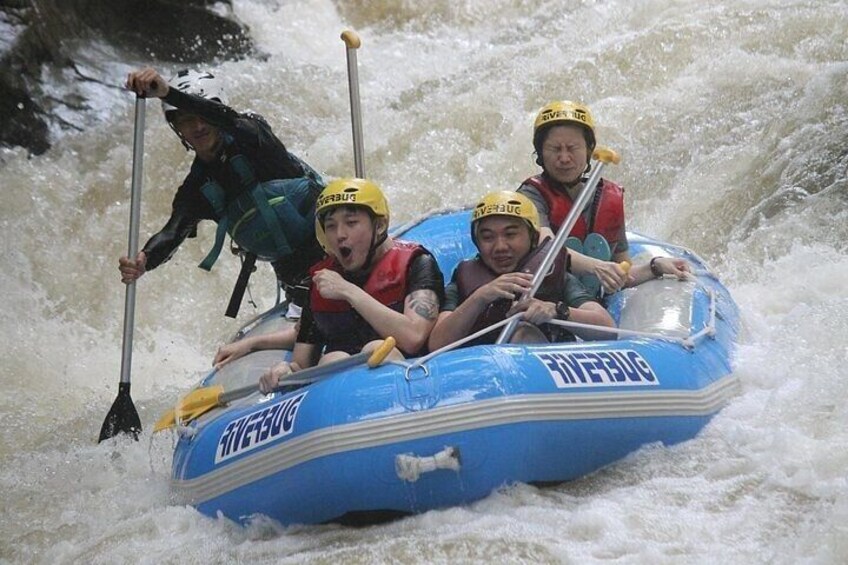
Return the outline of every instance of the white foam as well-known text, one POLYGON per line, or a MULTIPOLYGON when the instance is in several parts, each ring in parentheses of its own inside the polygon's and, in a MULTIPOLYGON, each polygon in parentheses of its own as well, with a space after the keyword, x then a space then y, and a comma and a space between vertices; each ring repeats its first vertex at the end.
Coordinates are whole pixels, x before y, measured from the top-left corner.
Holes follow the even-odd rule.
MULTIPOLYGON (((367 173, 386 188, 397 223, 428 209, 469 203, 487 190, 511 188, 536 170, 531 146, 532 120, 539 107, 555 98, 581 99, 593 107, 601 141, 609 143, 625 158, 608 176, 625 183, 629 227, 689 246, 704 256, 729 285, 742 310, 747 332, 736 361, 743 391, 697 439, 672 448, 653 446, 594 476, 552 489, 513 487, 469 507, 435 512, 379 527, 353 530, 333 526, 283 529, 263 521, 244 530, 173 503, 167 494, 170 438, 94 445, 100 425, 115 395, 120 359, 123 288, 118 279, 117 258, 126 251, 133 101, 107 94, 97 111, 110 115, 106 123, 63 138, 44 156, 28 159, 23 151, 2 151, 0 288, 4 303, 0 316, 0 425, 0 486, 6 494, 0 526, 0 559, 15 562, 307 561, 548 562, 558 561, 711 562, 718 555, 731 562, 842 562, 848 560, 844 526, 848 512, 848 389, 845 385, 848 356, 848 267, 844 136, 848 128, 844 31, 848 26, 848 6, 817 1, 722 3, 643 1, 514 3, 506 0, 426 3, 236 0, 233 12, 249 25, 267 58, 218 65, 234 105, 264 113, 289 147, 331 175, 351 174, 353 166, 342 29, 355 27, 364 42, 359 54, 367 173)), ((221 315, 237 272, 236 260, 225 253, 211 274, 194 268, 211 244, 213 227, 204 225, 197 240, 188 240, 171 262, 139 282, 132 394, 146 428, 209 367, 217 342, 235 327, 221 315)), ((153 103, 149 102, 141 243, 165 222, 174 190, 189 161, 153 103)), ((262 266, 253 292, 262 307, 274 300, 271 269, 262 266)), ((123 73, 131 65, 103 60, 123 73)))

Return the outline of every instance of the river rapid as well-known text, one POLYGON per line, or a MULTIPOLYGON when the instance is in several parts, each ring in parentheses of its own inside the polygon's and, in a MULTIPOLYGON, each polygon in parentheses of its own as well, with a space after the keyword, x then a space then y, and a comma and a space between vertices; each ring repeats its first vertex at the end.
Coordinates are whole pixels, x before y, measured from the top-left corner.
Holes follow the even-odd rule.
MULTIPOLYGON (((168 490, 172 437, 149 435, 154 421, 208 370, 217 345, 246 320, 274 302, 272 271, 261 265, 238 322, 222 317, 239 261, 226 253, 210 274, 195 268, 211 244, 215 226, 203 225, 198 238, 187 241, 171 261, 139 282, 131 392, 146 430, 138 443, 125 438, 97 444, 99 428, 115 397, 119 377, 124 288, 118 279, 117 258, 126 252, 133 116, 133 97, 117 89, 100 88, 85 131, 59 136, 51 150, 38 158, 8 148, 0 153, 0 296, 0 493, 0 563, 603 563, 848 563, 848 44, 848 3, 828 0, 580 0, 286 1, 235 0, 234 14, 249 25, 263 57, 212 66, 227 87, 232 106, 264 114, 288 147, 330 177, 354 173, 343 30, 356 29, 362 39, 359 61, 367 175, 386 189, 395 225, 433 209, 469 204, 488 190, 514 188, 537 170, 531 147, 532 122, 539 107, 554 99, 583 100, 594 112, 600 140, 620 152, 623 161, 604 175, 625 185, 628 228, 690 247, 706 259, 730 289, 742 312, 745 330, 735 364, 742 385, 739 394, 694 440, 672 447, 650 446, 589 477, 553 488, 510 486, 475 504, 358 529, 334 525, 284 528, 262 519, 245 528, 174 503, 168 490)), ((191 162, 151 101, 147 113, 141 241, 164 225, 175 188, 191 162)), ((127 71, 148 61, 128 60, 104 45, 79 47, 91 65, 120 85, 127 71)), ((53 78, 56 97, 64 92, 62 76, 53 78)), ((158 65, 167 76, 177 67, 158 65)))

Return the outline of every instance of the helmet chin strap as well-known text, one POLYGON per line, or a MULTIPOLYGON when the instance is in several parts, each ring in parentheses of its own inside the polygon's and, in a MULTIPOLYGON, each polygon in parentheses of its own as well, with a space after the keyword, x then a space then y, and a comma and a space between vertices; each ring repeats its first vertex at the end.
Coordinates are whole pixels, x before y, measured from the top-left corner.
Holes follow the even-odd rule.
POLYGON ((388 236, 388 230, 384 231, 381 235, 378 236, 378 229, 375 221, 375 227, 372 234, 370 249, 362 266, 354 272, 350 274, 356 275, 365 273, 371 268, 376 251, 386 240, 388 236))
MULTIPOLYGON (((174 125, 168 119, 168 123, 171 128, 176 134, 180 140, 182 144, 187 151, 193 151, 197 152, 196 148, 190 144, 174 125)), ((220 155, 221 148, 224 144, 223 140, 219 136, 219 141, 214 153, 216 156, 220 155)))
POLYGON ((187 151, 194 150, 194 148, 184 137, 176 127, 173 122, 172 118, 166 112, 166 121, 173 132, 177 135, 181 142, 184 147, 187 151))
POLYGON ((537 247, 539 243, 540 236, 539 232, 535 231, 532 227, 528 225, 528 229, 530 233, 530 240, 531 244, 530 249, 531 251, 537 247))
MULTIPOLYGON (((185 149, 188 151, 197 151, 185 138, 178 128, 174 125, 173 118, 166 113, 166 121, 171 129, 177 135, 185 149)), ((222 145, 219 134, 219 146, 216 150, 216 154, 219 154, 220 145, 222 145)))

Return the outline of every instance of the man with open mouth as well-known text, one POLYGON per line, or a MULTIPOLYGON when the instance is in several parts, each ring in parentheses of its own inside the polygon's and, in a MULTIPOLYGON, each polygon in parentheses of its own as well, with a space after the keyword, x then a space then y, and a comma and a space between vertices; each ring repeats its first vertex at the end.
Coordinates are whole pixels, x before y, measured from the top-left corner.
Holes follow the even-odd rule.
POLYGON ((260 378, 260 388, 265 394, 274 389, 285 376, 316 364, 326 364, 359 352, 373 350, 391 335, 396 339, 396 348, 389 354, 396 359, 420 354, 425 350, 428 338, 437 318, 444 290, 443 276, 434 257, 421 245, 394 239, 389 236, 389 207, 383 192, 375 183, 364 179, 349 178, 333 181, 323 190, 316 203, 316 235, 328 253, 327 257, 311 268, 311 285, 290 362, 279 363, 260 378))

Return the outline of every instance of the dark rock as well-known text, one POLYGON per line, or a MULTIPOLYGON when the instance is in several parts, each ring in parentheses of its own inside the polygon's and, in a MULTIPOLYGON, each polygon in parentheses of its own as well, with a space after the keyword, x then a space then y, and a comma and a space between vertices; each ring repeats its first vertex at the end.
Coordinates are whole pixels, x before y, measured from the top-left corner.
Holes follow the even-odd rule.
POLYGON ((95 37, 128 51, 137 53, 161 61, 176 61, 184 63, 193 63, 225 58, 240 58, 250 53, 252 44, 245 28, 235 21, 221 17, 210 11, 205 7, 215 3, 210 1, 125 0, 50 0, 62 4, 63 12, 67 4, 73 5, 76 17, 94 32, 95 37))
POLYGON ((57 99, 42 89, 42 76, 61 76, 63 69, 72 71, 73 80, 101 82, 105 88, 117 88, 116 77, 81 71, 90 69, 85 60, 80 61, 80 51, 95 43, 110 45, 129 60, 146 60, 189 64, 227 59, 238 59, 253 54, 253 46, 246 27, 233 19, 210 12, 209 5, 229 7, 229 3, 204 0, 0 0, 0 145, 26 147, 32 154, 41 154, 50 147, 50 128, 80 128, 63 117, 88 108, 86 100, 77 93, 57 99))
POLYGON ((4 80, 0 80, 0 120, 2 120, 2 129, 0 129, 0 143, 7 146, 21 146, 27 148, 32 154, 41 154, 49 148, 47 124, 43 118, 43 110, 29 96, 27 92, 8 83, 4 80))

